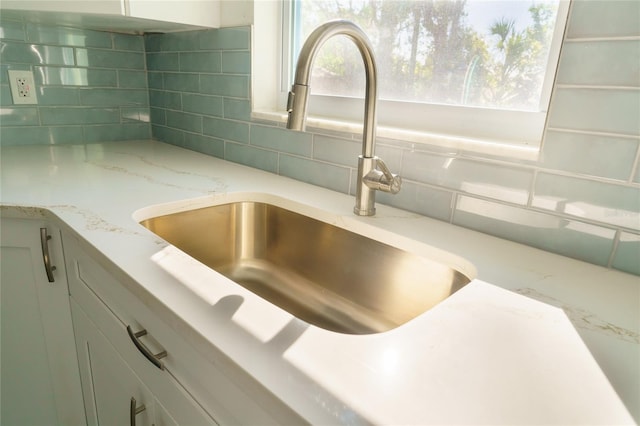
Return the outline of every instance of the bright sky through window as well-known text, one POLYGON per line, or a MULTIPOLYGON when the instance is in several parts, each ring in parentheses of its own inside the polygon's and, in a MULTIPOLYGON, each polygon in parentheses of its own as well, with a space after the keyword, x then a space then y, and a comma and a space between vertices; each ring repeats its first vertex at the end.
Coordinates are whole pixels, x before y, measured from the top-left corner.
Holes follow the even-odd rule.
MULTIPOLYGON (((553 37, 558 5, 558 1, 504 0, 438 0, 434 1, 360 0, 303 1, 294 3, 298 9, 295 34, 299 34, 298 46, 316 26, 330 19, 342 18, 352 20, 361 26, 373 43, 379 68, 379 98, 384 99, 436 104, 441 104, 528 111, 546 110, 542 89, 549 61, 549 49, 553 37)), ((312 93, 335 96, 362 96, 364 84, 362 65, 357 51, 351 42, 335 38, 329 41, 316 60, 311 83, 312 93)))

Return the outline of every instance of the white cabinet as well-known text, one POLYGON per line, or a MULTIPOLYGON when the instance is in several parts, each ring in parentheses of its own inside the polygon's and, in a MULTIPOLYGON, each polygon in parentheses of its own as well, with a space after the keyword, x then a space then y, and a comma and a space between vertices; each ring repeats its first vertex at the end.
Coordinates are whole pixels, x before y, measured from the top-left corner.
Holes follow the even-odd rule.
MULTIPOLYGON (((166 0, 162 1, 146 0, 112 0, 90 1, 66 0, 59 1, 43 0, 2 0, 2 8, 39 12, 54 13, 50 16, 54 22, 61 19, 67 23, 69 17, 65 14, 72 14, 85 17, 81 21, 89 24, 97 22, 96 17, 102 15, 107 19, 132 18, 203 27, 216 28, 220 26, 220 0, 166 0)), ((161 24, 154 27, 160 30, 175 30, 176 28, 170 27, 164 28, 161 24)), ((46 21, 46 17, 43 13, 39 19, 46 21)), ((132 26, 132 30, 140 29, 132 26)), ((144 27, 144 23, 140 23, 144 27)))
POLYGON ((160 1, 138 0, 124 0, 125 16, 186 24, 216 28, 220 26, 220 1, 216 0, 173 0, 158 2, 160 1))
POLYGON ((0 348, 1 398, 0 425, 78 425, 86 423, 82 400, 69 303, 68 290, 62 251, 60 231, 41 220, 2 218, 0 222, 0 295, 1 337, 0 348), (56 266, 56 270, 50 271, 53 282, 49 282, 43 260, 43 252, 40 235, 43 228, 52 239, 44 242, 51 263, 56 266))
POLYGON ((202 425, 215 424, 189 396, 181 392, 177 385, 168 385, 168 389, 163 389, 162 393, 173 392, 174 417, 170 415, 153 393, 102 333, 77 303, 72 300, 72 307, 83 386, 87 408, 88 425, 128 425, 126 424, 165 426, 182 424, 187 425, 202 425))
MULTIPOLYGON (((88 425, 217 425, 215 421, 193 398, 168 370, 158 368, 142 355, 131 340, 123 323, 87 284, 99 282, 103 285, 118 286, 117 282, 107 275, 101 267, 81 255, 72 243, 67 251, 72 313, 88 425)), ((165 352, 149 333, 145 336, 140 336, 139 340, 146 351, 148 346, 153 353, 165 352)), ((135 331, 140 331, 141 327, 134 323, 135 331)))
POLYGON ((130 420, 130 411, 132 404, 137 424, 144 425, 153 424, 153 395, 149 390, 128 366, 99 330, 80 308, 72 300, 72 309, 85 397, 89 425, 103 424, 108 425, 126 425, 130 420), (136 407, 145 407, 143 411, 136 414, 136 407), (132 397, 136 403, 130 404, 132 397))

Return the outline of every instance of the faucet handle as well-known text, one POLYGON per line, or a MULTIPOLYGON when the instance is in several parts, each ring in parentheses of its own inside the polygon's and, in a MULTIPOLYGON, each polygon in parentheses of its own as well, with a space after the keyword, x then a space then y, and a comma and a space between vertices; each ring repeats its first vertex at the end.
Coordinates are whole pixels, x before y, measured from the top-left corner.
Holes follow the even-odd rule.
POLYGON ((375 157, 376 165, 379 169, 375 168, 368 173, 363 179, 366 186, 375 190, 379 190, 393 194, 397 194, 401 190, 402 180, 400 176, 392 173, 382 159, 375 157))

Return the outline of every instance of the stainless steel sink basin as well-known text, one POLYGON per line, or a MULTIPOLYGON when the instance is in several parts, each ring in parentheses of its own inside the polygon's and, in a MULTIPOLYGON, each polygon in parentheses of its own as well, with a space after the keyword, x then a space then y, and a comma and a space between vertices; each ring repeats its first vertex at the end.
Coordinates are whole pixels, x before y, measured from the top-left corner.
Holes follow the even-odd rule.
POLYGON ((387 331, 405 323, 431 308, 468 283, 469 278, 448 266, 292 211, 271 204, 258 202, 236 202, 180 212, 143 220, 141 224, 171 244, 249 290, 303 320, 332 331, 353 334, 366 334, 387 331))

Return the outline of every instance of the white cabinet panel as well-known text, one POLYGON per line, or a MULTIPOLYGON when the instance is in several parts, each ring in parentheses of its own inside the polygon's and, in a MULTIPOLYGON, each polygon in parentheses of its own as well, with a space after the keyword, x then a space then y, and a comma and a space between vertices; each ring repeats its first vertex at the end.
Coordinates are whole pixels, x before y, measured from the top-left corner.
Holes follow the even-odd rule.
POLYGON ((63 0, 59 1, 47 0, 2 0, 2 8, 37 11, 60 12, 88 13, 103 14, 120 14, 122 10, 121 0, 82 1, 74 0, 63 0))
POLYGON ((67 284, 61 249, 59 231, 49 228, 53 237, 49 242, 50 258, 57 267, 53 274, 55 281, 50 283, 45 272, 40 239, 40 229, 45 227, 45 221, 9 219, 3 218, 1 222, 0 265, 0 305, 1 340, 0 344, 1 400, 0 423, 4 425, 77 425, 85 422, 71 320, 67 284))
MULTIPOLYGON (((101 267, 79 252, 73 243, 66 244, 65 240, 69 270, 72 309, 85 404, 90 425, 115 425, 128 424, 131 398, 135 398, 138 404, 144 404, 147 409, 136 416, 136 425, 216 425, 215 421, 202 408, 168 370, 159 369, 143 356, 130 339, 124 323, 115 315, 112 307, 107 305, 84 282, 99 282, 109 287, 119 286, 118 282, 104 273, 101 267)), ((154 339, 153 328, 138 340, 153 353, 163 352, 162 344, 154 339)), ((129 323, 135 333, 145 328, 132 319, 129 323)), ((154 321, 154 327, 161 327, 159 321, 154 321)))
POLYGON ((72 308, 84 395, 89 425, 126 425, 130 423, 131 407, 131 398, 135 399, 136 407, 145 406, 144 410, 135 415, 136 425, 153 425, 154 397, 150 391, 130 368, 99 330, 76 303, 72 300, 72 308))
POLYGON ((151 31, 155 28, 159 31, 173 31, 181 29, 174 25, 163 26, 162 23, 181 24, 191 26, 217 28, 221 25, 220 0, 214 0, 112 0, 90 1, 16 0, 2 0, 2 8, 32 12, 30 16, 40 22, 55 24, 74 23, 91 27, 109 27, 108 19, 113 21, 114 29, 122 29, 127 27, 122 24, 129 18, 130 30, 135 31, 151 31), (143 21, 159 21, 155 24, 148 24, 143 21))
POLYGON ((167 1, 145 0, 130 0, 125 2, 125 14, 132 17, 179 23, 209 27, 220 27, 220 2, 215 0, 204 1, 200 0, 171 0, 167 1))

